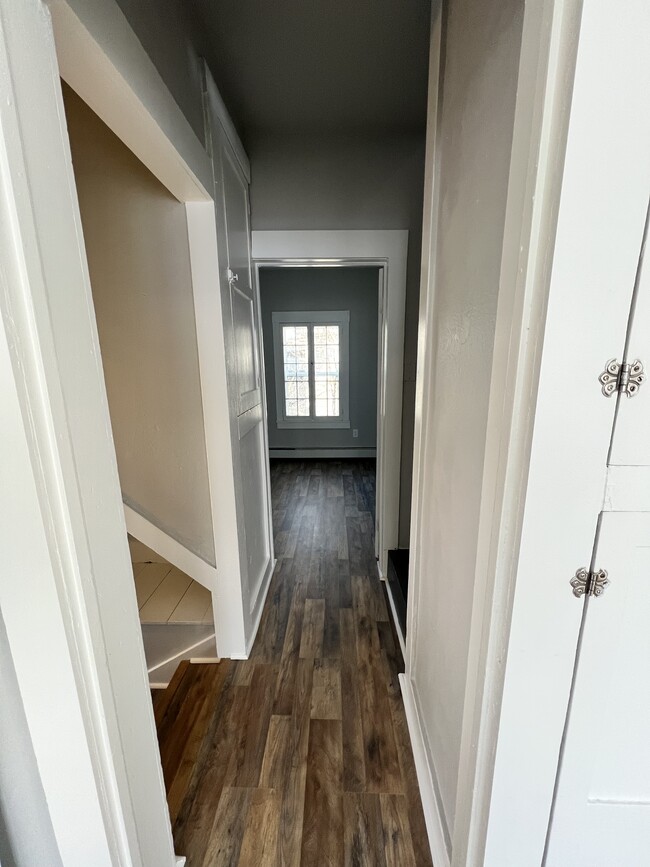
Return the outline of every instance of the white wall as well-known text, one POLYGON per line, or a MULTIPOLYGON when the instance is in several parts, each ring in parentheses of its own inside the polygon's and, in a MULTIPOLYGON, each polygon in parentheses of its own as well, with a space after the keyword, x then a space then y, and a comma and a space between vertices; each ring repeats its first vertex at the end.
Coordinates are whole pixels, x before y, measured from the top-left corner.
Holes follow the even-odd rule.
POLYGON ((56 843, 26 719, 3 619, 0 612, 0 722, 0 848, 0 861, 4 867, 28 867, 37 864, 61 867, 61 859, 56 843))
POLYGON ((251 203, 253 230, 384 229, 409 229, 409 238, 407 268, 401 485, 400 500, 400 546, 409 545, 411 478, 421 240, 424 157, 424 134, 415 133, 390 136, 361 135, 328 137, 297 134, 287 135, 252 135, 247 145, 252 168, 251 203))
POLYGON ((168 535, 214 566, 215 560, 194 310, 185 209, 136 158, 70 88, 64 86, 67 119, 105 375, 122 492, 126 503, 168 535))
POLYGON ((358 267, 342 268, 264 268, 260 270, 260 289, 269 426, 269 448, 376 448, 377 438, 378 295, 378 269, 358 267), (272 320, 273 311, 299 311, 348 310, 350 314, 349 333, 349 385, 350 427, 345 429, 278 429, 272 320), (358 430, 358 438, 353 437, 353 429, 358 430))
POLYGON ((427 491, 417 546, 421 567, 410 671, 430 759, 434 771, 447 841, 453 836, 476 559, 489 392, 511 149, 523 11, 523 0, 455 0, 449 6, 444 43, 438 135, 438 227, 432 250, 424 253, 433 259, 433 321, 425 323, 433 355, 431 384, 422 401, 424 444, 422 475, 427 491))

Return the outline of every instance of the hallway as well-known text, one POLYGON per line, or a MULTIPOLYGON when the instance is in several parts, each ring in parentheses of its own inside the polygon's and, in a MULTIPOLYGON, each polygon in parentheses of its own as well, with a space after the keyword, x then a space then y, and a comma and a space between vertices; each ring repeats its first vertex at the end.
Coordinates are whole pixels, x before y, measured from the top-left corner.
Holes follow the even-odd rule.
POLYGON ((156 716, 177 852, 188 855, 188 867, 215 867, 219 865, 359 865, 395 867, 425 867, 431 863, 397 674, 403 662, 388 616, 383 589, 377 579, 373 545, 375 474, 373 461, 277 461, 271 466, 277 565, 250 660, 210 666, 184 664, 168 689, 155 698, 156 716))

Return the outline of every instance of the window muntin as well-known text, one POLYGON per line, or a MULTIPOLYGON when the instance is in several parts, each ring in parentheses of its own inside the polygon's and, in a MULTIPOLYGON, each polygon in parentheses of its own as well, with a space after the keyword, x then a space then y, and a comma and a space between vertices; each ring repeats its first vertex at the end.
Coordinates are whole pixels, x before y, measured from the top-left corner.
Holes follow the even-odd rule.
POLYGON ((348 389, 349 311, 323 312, 300 312, 273 313, 274 345, 278 427, 349 427, 348 389))

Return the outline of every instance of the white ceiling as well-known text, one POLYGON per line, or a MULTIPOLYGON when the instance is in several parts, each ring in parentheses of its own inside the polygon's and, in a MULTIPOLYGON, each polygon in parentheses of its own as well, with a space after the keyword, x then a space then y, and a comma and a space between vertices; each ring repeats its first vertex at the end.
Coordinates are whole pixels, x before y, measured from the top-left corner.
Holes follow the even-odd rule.
POLYGON ((245 135, 258 131, 362 132, 421 130, 425 126, 429 36, 430 0, 184 0, 184 12, 189 16, 197 48, 206 58, 234 120, 245 135))

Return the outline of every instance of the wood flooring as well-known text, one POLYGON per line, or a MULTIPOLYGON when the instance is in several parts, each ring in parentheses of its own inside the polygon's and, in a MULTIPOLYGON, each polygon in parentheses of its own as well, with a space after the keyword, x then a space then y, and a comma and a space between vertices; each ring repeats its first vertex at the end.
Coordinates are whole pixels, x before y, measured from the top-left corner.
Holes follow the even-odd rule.
POLYGON ((153 698, 176 851, 187 856, 187 867, 329 867, 432 867, 397 674, 402 670, 402 659, 388 615, 384 589, 377 576, 374 548, 374 461, 272 461, 272 487, 277 564, 250 659, 242 662, 224 661, 218 665, 181 665, 168 689, 153 698))

